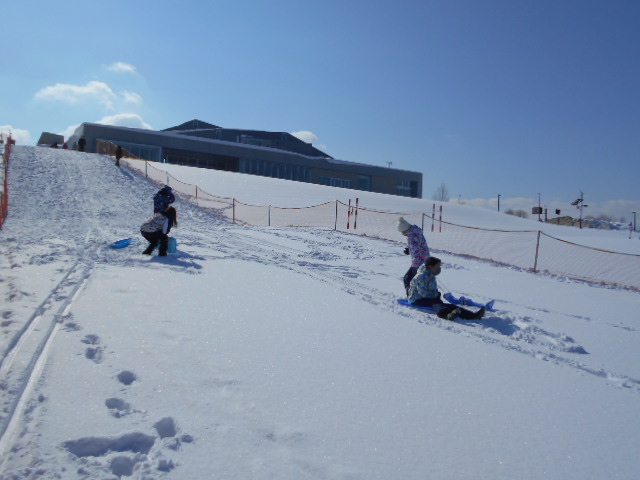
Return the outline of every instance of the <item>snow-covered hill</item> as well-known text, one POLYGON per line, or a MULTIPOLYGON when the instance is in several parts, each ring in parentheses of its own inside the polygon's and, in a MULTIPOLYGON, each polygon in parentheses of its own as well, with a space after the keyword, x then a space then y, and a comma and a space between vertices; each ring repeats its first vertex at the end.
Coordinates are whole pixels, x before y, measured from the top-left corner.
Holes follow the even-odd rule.
MULTIPOLYGON (((637 321, 640 294, 547 277, 445 254, 441 287, 480 300, 495 299, 498 310, 481 321, 452 323, 397 305, 402 276, 408 265, 400 242, 378 240, 322 229, 238 227, 179 200, 178 254, 164 258, 141 256, 145 243, 135 232, 151 212, 155 187, 135 172, 115 167, 110 157, 31 147, 15 147, 11 167, 11 212, 0 235, 1 352, 2 420, 0 479, 176 478, 309 479, 534 479, 637 478, 640 474, 635 455, 640 428, 640 328, 637 321), (113 240, 134 235, 134 244, 120 251, 109 248, 113 240)), ((275 195, 301 206, 332 200, 314 186, 200 170, 195 183, 184 173, 171 174, 215 194, 234 196, 253 203, 275 204, 275 195), (233 191, 231 178, 247 184, 241 192, 233 191)), ((509 228, 516 218, 455 205, 447 209, 449 222, 509 228), (473 224, 460 217, 472 211, 473 224)), ((332 189, 374 208, 402 211, 394 202, 422 202, 332 189)))

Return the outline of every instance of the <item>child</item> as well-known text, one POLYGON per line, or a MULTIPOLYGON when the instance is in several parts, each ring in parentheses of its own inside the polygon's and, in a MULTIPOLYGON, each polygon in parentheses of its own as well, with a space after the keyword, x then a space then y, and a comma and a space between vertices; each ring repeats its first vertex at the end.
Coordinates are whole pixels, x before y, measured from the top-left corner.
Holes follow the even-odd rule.
POLYGON ((441 271, 441 260, 435 257, 429 257, 423 265, 419 268, 417 273, 410 283, 408 299, 411 304, 418 306, 424 306, 432 308, 438 317, 449 320, 455 320, 458 316, 463 319, 479 319, 483 317, 486 309, 483 307, 475 313, 451 304, 447 304, 442 301, 437 284, 436 277, 441 271))
POLYGON ((177 225, 177 213, 174 207, 169 206, 162 211, 156 213, 141 226, 141 235, 150 242, 149 247, 142 253, 146 255, 151 255, 154 249, 160 244, 159 256, 166 256, 168 248, 168 234, 172 227, 177 225))
POLYGON ((430 254, 428 245, 421 228, 408 222, 401 216, 398 222, 398 231, 407 237, 407 248, 405 248, 404 253, 411 256, 412 262, 410 267, 404 275, 403 280, 405 289, 408 295, 411 281, 416 274, 419 267, 429 258, 430 254))
POLYGON ((154 213, 163 212, 170 204, 175 202, 175 194, 174 196, 171 186, 166 185, 153 196, 154 203, 154 213))

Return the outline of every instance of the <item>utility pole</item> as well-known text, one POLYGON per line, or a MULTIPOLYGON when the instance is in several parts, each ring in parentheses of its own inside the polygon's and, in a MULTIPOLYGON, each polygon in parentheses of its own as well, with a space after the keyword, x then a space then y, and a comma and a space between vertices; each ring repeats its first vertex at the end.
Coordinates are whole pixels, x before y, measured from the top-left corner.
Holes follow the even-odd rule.
POLYGON ((539 204, 538 205, 538 219, 540 223, 541 221, 541 211, 542 213, 541 204, 541 195, 542 194, 538 193, 539 204))
POLYGON ((497 199, 498 197, 498 207, 497 209, 499 213, 500 210, 500 200, 501 194, 498 194, 497 199))
POLYGON ((580 229, 582 229, 583 209, 589 206, 584 204, 584 195, 582 191, 581 192, 581 196, 573 202, 572 201, 571 205, 576 206, 579 210, 580 211, 579 224, 580 229))

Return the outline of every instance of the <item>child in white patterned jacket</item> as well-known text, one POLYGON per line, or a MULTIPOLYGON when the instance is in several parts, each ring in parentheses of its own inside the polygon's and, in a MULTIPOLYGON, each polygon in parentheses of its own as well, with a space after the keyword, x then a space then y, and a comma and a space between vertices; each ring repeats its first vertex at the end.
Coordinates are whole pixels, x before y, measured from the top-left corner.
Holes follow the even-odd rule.
POLYGON ((155 214, 140 226, 140 230, 143 237, 149 241, 149 245, 142 254, 151 255, 154 249, 160 244, 159 256, 166 256, 168 248, 168 234, 172 227, 177 225, 177 213, 174 207, 169 206, 164 210, 155 214))

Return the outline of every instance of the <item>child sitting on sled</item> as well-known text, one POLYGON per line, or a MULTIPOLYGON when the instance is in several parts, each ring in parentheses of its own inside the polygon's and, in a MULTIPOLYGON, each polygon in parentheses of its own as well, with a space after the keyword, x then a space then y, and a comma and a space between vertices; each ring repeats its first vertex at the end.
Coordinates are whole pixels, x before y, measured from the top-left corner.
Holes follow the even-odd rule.
POLYGON ((411 281, 409 289, 408 300, 412 305, 428 307, 432 308, 438 317, 449 320, 454 320, 458 317, 465 319, 479 319, 483 317, 486 309, 483 307, 475 313, 452 304, 444 303, 439 292, 437 284, 436 277, 441 271, 441 260, 435 257, 429 257, 424 264, 420 266, 416 274, 411 281))

